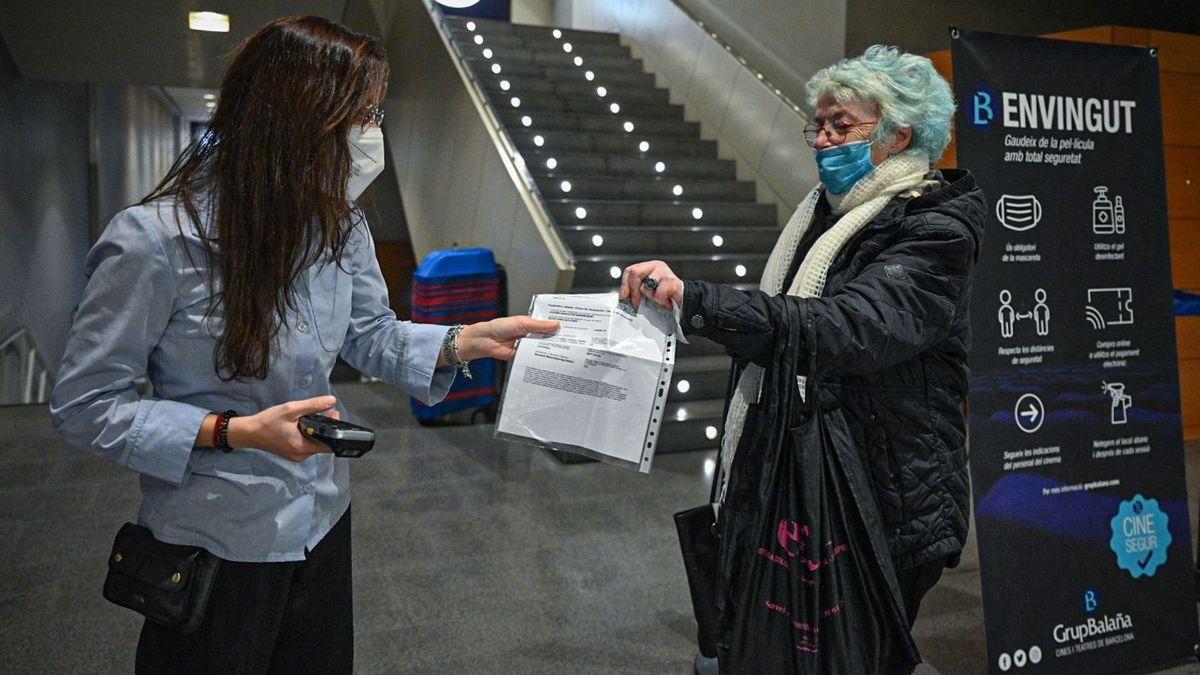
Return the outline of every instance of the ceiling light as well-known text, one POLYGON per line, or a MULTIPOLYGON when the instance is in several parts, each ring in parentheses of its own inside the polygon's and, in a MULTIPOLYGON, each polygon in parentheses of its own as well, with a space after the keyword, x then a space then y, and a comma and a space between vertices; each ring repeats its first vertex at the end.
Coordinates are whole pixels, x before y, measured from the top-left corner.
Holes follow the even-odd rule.
POLYGON ((190 29, 199 31, 210 32, 230 32, 230 20, 229 15, 215 12, 201 11, 188 13, 188 24, 190 29))

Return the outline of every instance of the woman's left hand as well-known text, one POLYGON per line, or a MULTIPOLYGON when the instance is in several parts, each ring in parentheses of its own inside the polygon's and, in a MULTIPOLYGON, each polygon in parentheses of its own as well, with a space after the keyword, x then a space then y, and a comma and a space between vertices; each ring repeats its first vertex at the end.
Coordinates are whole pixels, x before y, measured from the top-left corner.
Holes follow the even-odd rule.
POLYGON ((640 298, 644 296, 667 309, 672 309, 672 303, 677 306, 682 306, 683 302, 684 282, 679 279, 665 262, 656 260, 631 265, 626 268, 622 277, 620 296, 621 301, 632 296, 631 301, 636 308, 640 303, 640 298), (653 288, 643 282, 652 277, 658 284, 653 288))
POLYGON ((547 334, 556 332, 560 325, 557 321, 538 320, 522 315, 501 318, 465 326, 458 337, 458 352, 461 359, 468 361, 483 358, 492 358, 510 362, 515 356, 516 352, 515 341, 532 333, 547 334))

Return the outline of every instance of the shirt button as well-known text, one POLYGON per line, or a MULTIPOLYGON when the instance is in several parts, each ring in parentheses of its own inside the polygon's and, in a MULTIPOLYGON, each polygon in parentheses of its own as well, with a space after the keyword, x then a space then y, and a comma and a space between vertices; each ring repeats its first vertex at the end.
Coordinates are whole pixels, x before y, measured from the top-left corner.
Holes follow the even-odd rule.
POLYGON ((307 387, 311 384, 311 379, 307 376, 305 376, 300 379, 299 383, 301 387, 307 387))
POLYGON ((301 321, 297 326, 297 330, 302 333, 306 333, 309 328, 309 323, 301 321))
POLYGON ((307 484, 309 485, 305 485, 303 489, 305 493, 309 494, 313 493, 315 489, 313 485, 311 484, 307 484))
POLYGON ((703 329, 705 325, 704 318, 700 315, 693 315, 690 320, 692 327, 698 330, 703 329))

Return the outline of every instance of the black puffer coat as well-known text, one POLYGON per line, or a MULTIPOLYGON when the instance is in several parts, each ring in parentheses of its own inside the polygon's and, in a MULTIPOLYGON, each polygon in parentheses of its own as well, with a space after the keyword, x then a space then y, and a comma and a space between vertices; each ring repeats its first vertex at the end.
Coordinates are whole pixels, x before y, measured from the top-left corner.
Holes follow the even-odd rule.
POLYGON ((696 281, 685 282, 683 323, 687 332, 720 342, 735 359, 768 366, 776 336, 789 325, 782 320, 782 303, 798 303, 806 326, 814 326, 799 342, 807 348, 795 358, 804 369, 814 349, 818 381, 838 398, 873 485, 891 553, 898 568, 910 568, 943 557, 955 564, 968 530, 970 504, 963 403, 968 390, 967 354, 971 343, 968 310, 972 272, 978 256, 986 209, 984 196, 968 172, 946 170, 939 175, 940 185, 917 197, 897 196, 843 248, 830 268, 822 297, 804 298, 743 291, 728 286, 696 281))

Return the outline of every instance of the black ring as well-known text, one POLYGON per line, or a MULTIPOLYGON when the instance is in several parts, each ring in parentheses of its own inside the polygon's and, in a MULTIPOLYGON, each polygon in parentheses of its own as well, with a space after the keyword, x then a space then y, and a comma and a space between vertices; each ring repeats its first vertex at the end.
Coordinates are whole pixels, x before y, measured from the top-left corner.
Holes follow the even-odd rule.
POLYGON ((659 281, 652 276, 648 276, 644 278, 642 283, 652 292, 656 291, 659 286, 659 281))

